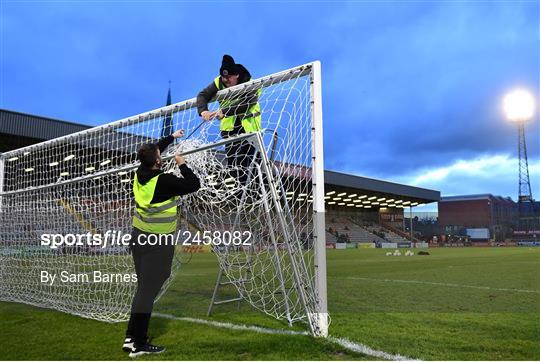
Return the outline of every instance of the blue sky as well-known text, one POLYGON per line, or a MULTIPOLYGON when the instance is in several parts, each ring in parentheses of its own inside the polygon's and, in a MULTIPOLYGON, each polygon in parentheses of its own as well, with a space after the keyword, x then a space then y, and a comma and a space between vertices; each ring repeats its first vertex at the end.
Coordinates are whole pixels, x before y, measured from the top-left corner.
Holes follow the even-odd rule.
MULTIPOLYGON (((241 1, 229 2, 199 1, 1 1, 0 107, 93 125, 98 125, 161 106, 165 102, 168 80, 172 81, 173 102, 191 98, 216 75, 223 53, 231 54, 257 77, 317 59, 322 61, 325 134, 325 167, 329 169, 437 189, 444 195, 489 193, 517 198, 517 130, 504 120, 500 101, 506 92, 517 86, 528 88, 538 100, 540 92, 540 3, 536 1, 381 1, 329 2, 241 1)), ((540 120, 538 116, 526 128, 533 196, 540 198, 540 120)))

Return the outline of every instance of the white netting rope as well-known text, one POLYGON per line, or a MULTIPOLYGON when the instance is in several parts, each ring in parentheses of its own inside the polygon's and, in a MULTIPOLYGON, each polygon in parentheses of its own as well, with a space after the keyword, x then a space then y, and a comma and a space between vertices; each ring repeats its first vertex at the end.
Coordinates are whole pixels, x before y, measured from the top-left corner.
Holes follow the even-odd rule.
MULTIPOLYGON (((34 304, 104 321, 126 321, 136 284, 123 282, 97 283, 73 282, 48 285, 41 282, 39 273, 43 270, 53 273, 64 271, 77 274, 98 270, 105 274, 124 274, 133 272, 132 260, 126 247, 68 247, 56 249, 40 246, 40 234, 97 233, 113 230, 129 233, 134 205, 131 188, 136 162, 136 152, 142 143, 157 141, 163 133, 165 118, 170 117, 173 130, 185 129, 190 139, 179 139, 163 154, 165 172, 179 173, 172 158, 175 152, 188 152, 185 159, 201 180, 201 190, 182 198, 179 209, 181 227, 193 226, 202 231, 250 231, 253 245, 238 247, 214 247, 220 266, 243 298, 256 308, 276 318, 293 322, 317 311, 317 298, 314 281, 313 236, 311 74, 309 65, 290 70, 285 77, 266 77, 245 85, 243 92, 229 92, 228 97, 236 100, 253 95, 253 90, 260 87, 262 92, 258 99, 261 108, 263 133, 240 142, 244 146, 250 144, 251 150, 246 162, 227 161, 225 148, 232 145, 207 146, 222 141, 218 121, 201 123, 193 102, 189 101, 153 112, 3 155, 3 192, 0 201, 0 299, 34 304)), ((219 106, 215 101, 211 106, 215 109, 219 106)), ((172 273, 179 267, 176 261, 172 273)))

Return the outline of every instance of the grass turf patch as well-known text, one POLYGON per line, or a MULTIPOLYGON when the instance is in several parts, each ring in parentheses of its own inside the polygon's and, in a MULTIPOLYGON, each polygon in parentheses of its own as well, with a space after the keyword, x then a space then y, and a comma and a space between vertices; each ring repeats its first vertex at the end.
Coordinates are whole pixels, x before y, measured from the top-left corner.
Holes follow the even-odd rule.
MULTIPOLYGON (((442 248, 430 250, 430 256, 387 257, 382 249, 328 250, 328 300, 332 322, 329 333, 390 353, 423 359, 518 360, 540 360, 540 272, 540 248, 442 248)), ((0 303, 0 327, 3 332, 0 341, 0 356, 4 359, 128 359, 120 349, 126 323, 111 324, 89 320, 57 312, 14 303, 0 303)), ((149 334, 155 337, 155 343, 167 345, 168 351, 155 359, 304 359, 308 360, 331 359, 374 359, 348 350, 324 340, 298 335, 273 335, 244 331, 235 331, 182 321, 153 318, 149 334)), ((156 311, 180 317, 207 318, 206 314, 217 272, 215 257, 210 254, 196 254, 188 265, 184 265, 167 292, 156 305, 156 311)), ((218 306, 211 320, 281 329, 289 328, 286 324, 264 315, 242 302, 239 309, 235 304, 218 306)), ((305 330, 306 325, 296 324, 292 330, 305 330)))

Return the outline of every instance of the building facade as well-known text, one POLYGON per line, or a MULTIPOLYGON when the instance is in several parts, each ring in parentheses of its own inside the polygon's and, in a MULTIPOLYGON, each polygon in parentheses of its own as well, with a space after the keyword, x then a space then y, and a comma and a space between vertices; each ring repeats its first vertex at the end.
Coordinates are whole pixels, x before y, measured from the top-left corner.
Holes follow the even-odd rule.
POLYGON ((511 235, 517 223, 517 203, 508 197, 495 196, 491 194, 481 194, 477 195, 466 195, 460 196, 442 197, 438 203, 439 217, 439 224, 443 232, 450 235, 466 235, 466 229, 489 229, 489 239, 503 240, 511 235))

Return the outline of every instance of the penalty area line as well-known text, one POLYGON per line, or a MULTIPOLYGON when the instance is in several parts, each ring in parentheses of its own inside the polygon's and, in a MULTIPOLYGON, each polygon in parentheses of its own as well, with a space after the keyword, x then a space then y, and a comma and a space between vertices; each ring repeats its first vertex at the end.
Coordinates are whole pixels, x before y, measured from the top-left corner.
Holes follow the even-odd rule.
MULTIPOLYGON (((311 334, 305 331, 297 331, 280 329, 276 329, 240 324, 235 324, 227 322, 221 322, 189 317, 179 317, 168 314, 158 313, 153 313, 154 316, 172 320, 182 321, 206 325, 219 328, 242 331, 248 331, 266 334, 299 335, 308 336, 311 334)), ((374 357, 381 358, 388 360, 412 361, 413 359, 399 355, 388 353, 383 351, 379 351, 360 343, 353 342, 347 339, 338 337, 328 336, 327 340, 340 346, 350 351, 374 357)))

